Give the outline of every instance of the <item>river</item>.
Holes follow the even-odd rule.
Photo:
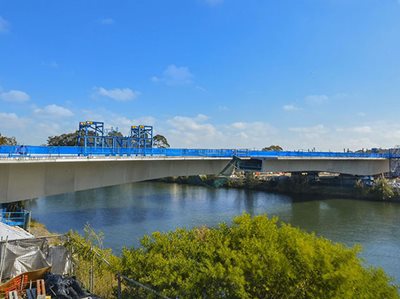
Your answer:
[[[245,211],[253,215],[265,213],[270,216],[277,216],[282,220],[305,230],[338,242],[342,242],[350,246],[361,243],[363,250],[361,256],[368,265],[380,266],[400,284],[400,203],[379,202],[345,199],[301,200],[282,195],[273,194],[265,192],[230,189],[218,189],[195,186],[148,182],[144,182],[40,198],[28,202],[27,209],[31,209],[33,218],[45,224],[50,231],[64,233],[71,229],[81,231],[87,222],[95,229],[104,232],[104,246],[112,248],[117,255],[124,246],[138,246],[141,237],[154,231],[164,231],[173,230],[178,227],[189,227],[206,225],[212,226],[222,222],[230,222],[233,216],[239,215]]]

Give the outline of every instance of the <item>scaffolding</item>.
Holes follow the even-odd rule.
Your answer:
[[[79,128],[77,138],[77,145],[79,146],[90,147],[104,147],[104,122],[90,121],[79,122]]]
[[[132,143],[132,147],[135,148],[141,148],[145,149],[148,148],[152,148],[153,142],[153,126],[140,125],[138,126],[131,126],[131,131],[130,136]]]
[[[393,177],[400,177],[400,147],[396,147],[389,150],[389,155],[390,175]]]
[[[82,146],[84,150],[83,153],[84,155],[95,150],[103,150],[108,152],[113,155],[120,154],[120,149],[132,149],[127,153],[144,155],[147,149],[151,149],[153,146],[153,127],[146,125],[137,125],[131,126],[130,135],[128,136],[124,136],[116,129],[106,130],[109,132],[105,134],[104,124],[103,122],[93,121],[84,121],[79,123],[79,129],[77,133],[77,145]]]

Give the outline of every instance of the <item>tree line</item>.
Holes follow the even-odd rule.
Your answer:
[[[65,133],[58,135],[48,137],[46,145],[51,146],[78,146],[78,137],[79,131],[69,133]],[[159,148],[169,148],[170,146],[166,137],[160,134],[156,134],[158,135],[153,136],[153,146]],[[17,145],[18,143],[15,137],[11,137],[3,136],[0,132],[0,145]],[[107,134],[107,136],[123,136],[122,133],[115,129],[111,129]]]

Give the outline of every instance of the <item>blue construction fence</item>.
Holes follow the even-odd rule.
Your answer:
[[[244,158],[265,158],[288,157],[301,157],[305,158],[310,157],[333,158],[393,158],[400,159],[400,154],[397,150],[396,152],[376,153],[344,152],[324,152],[284,151],[263,151],[244,149],[195,149],[173,148],[127,148],[68,146],[0,146],[0,157],[5,158],[25,158],[67,157],[75,157],[80,156],[84,157],[97,156],[154,156],[177,157],[213,157],[230,158],[234,156]]]
[[[4,223],[11,226],[18,226],[24,229],[27,229],[29,225],[30,221],[31,213],[32,212],[24,210],[14,211],[8,211],[5,209],[0,209],[0,222]]]

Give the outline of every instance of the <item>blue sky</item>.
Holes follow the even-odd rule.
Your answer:
[[[48,136],[73,131],[81,120],[100,120],[127,133],[130,124],[154,124],[155,132],[165,135],[173,147],[246,148],[259,148],[273,144],[279,144],[289,150],[305,149],[336,150],[394,146],[400,144],[400,1],[394,0],[182,0],[102,1],[96,0],[40,1],[0,0],[0,134],[11,136],[26,144],[44,144]]]

